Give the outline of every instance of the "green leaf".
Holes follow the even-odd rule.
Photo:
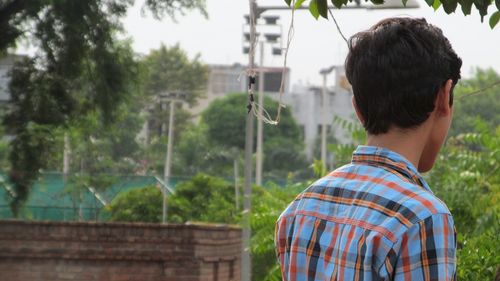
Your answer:
[[[318,0],[311,0],[309,7],[309,10],[311,14],[312,14],[315,19],[318,19],[320,15],[318,8]]]
[[[500,0],[495,0],[495,4],[498,10],[500,11]]]
[[[428,5],[428,6],[433,7],[434,1],[435,0],[425,0]]]
[[[491,15],[489,22],[490,27],[493,29],[498,23],[500,19],[500,11],[497,11]]]
[[[464,15],[470,15],[473,2],[472,0],[459,0],[460,5],[461,3],[461,8]]]
[[[294,8],[296,9],[300,8],[305,1],[306,0],[297,0],[295,3]]]
[[[434,11],[438,10],[441,5],[442,4],[440,0],[434,0],[433,4],[432,5],[432,6],[434,10]]]
[[[318,10],[319,13],[323,18],[328,19],[328,11],[327,0],[317,0]]]
[[[331,0],[332,4],[337,8],[340,9],[344,3],[343,0]]]
[[[487,11],[488,7],[491,3],[490,0],[473,0],[474,4],[478,10],[481,17],[481,22],[483,22],[485,14],[486,16],[488,12]]]
[[[456,10],[458,2],[455,0],[441,0],[443,7],[443,8],[447,14],[453,13]]]
[[[289,7],[291,4],[291,0],[285,0],[286,3]]]
[[[384,0],[370,0],[373,4],[378,5],[380,5],[384,3]]]

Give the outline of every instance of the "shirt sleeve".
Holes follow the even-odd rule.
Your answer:
[[[393,280],[398,281],[441,281],[456,280],[456,234],[452,217],[448,214],[435,214],[414,225],[405,232],[393,248],[394,257]]]

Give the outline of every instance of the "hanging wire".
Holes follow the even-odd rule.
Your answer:
[[[264,106],[256,102],[254,96],[255,75],[260,71],[266,71],[262,66],[250,68],[243,72],[238,79],[239,82],[242,75],[245,74],[249,80],[248,96],[249,94],[249,103],[247,108],[253,113],[256,118],[263,121],[264,123],[272,125],[278,125],[280,121],[282,108],[286,108],[286,105],[282,102],[285,89],[287,69],[287,63],[288,53],[293,38],[294,32],[295,4],[295,0],[292,0],[291,7],[292,5],[292,15],[289,30],[288,30],[286,47],[284,49],[284,59],[281,82],[279,92],[279,97],[276,117],[274,120]],[[250,28],[252,29],[251,33],[255,35],[251,38],[249,55],[251,60],[253,61],[255,57],[255,53],[257,42],[255,34],[256,19],[255,15],[252,11],[250,14]]]
[[[248,113],[252,111],[254,100],[255,73],[254,65],[256,44],[257,40],[256,39],[256,22],[254,4],[253,0],[249,0],[250,12],[249,20],[250,28],[250,42],[249,59],[251,63],[246,70],[245,73],[248,78],[248,106],[247,104]],[[241,74],[237,81],[240,81],[242,74]]]
[[[244,74],[248,77],[249,81],[248,89],[249,103],[247,107],[249,112],[251,111],[257,119],[262,120],[264,123],[272,125],[278,125],[280,121],[282,108],[286,108],[286,105],[282,101],[285,89],[287,69],[287,61],[289,49],[294,36],[295,28],[294,29],[295,9],[295,4],[296,0],[292,0],[291,4],[292,10],[292,14],[287,36],[286,48],[284,48],[284,58],[282,72],[282,77],[280,85],[278,105],[276,117],[274,120],[264,106],[255,101],[254,94],[254,87],[256,79],[256,74],[260,71],[265,71],[266,69],[262,66],[248,68],[240,74],[238,80],[239,82]],[[252,37],[250,39],[251,43],[249,54],[251,60],[254,61],[256,47],[258,43],[256,33],[256,17],[253,10],[250,14],[250,25]],[[460,100],[464,99],[464,98],[481,94],[489,89],[500,85],[500,80],[485,87],[475,91],[465,94],[458,98]],[[348,40],[342,31],[331,9],[328,9],[329,13],[332,18],[339,33],[345,42],[349,45]]]

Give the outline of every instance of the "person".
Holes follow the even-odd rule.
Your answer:
[[[346,76],[352,87],[354,107],[358,118],[367,132],[367,145],[359,146],[353,153],[351,163],[339,168],[315,182],[299,195],[280,216],[276,224],[275,244],[283,280],[384,280],[427,281],[456,280],[456,234],[452,216],[446,205],[435,196],[421,174],[431,169],[444,142],[452,120],[453,110],[453,90],[460,77],[461,60],[439,28],[421,19],[398,17],[382,20],[369,29],[356,34],[349,39],[349,51],[345,64]]]

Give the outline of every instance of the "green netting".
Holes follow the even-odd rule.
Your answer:
[[[59,221],[70,221],[82,219],[88,221],[102,221],[107,219],[108,214],[103,211],[104,203],[109,203],[120,193],[131,189],[144,187],[150,185],[156,185],[160,187],[160,182],[153,176],[121,175],[112,175],[114,183],[109,187],[98,190],[93,190],[85,188],[78,194],[72,184],[65,184],[62,173],[43,173],[33,185],[28,199],[20,213],[20,217],[25,219]],[[0,219],[8,219],[13,218],[9,205],[9,196],[8,188],[9,184],[5,179],[5,174],[0,173]],[[178,183],[187,179],[180,177],[171,179],[169,185],[172,189]]]

